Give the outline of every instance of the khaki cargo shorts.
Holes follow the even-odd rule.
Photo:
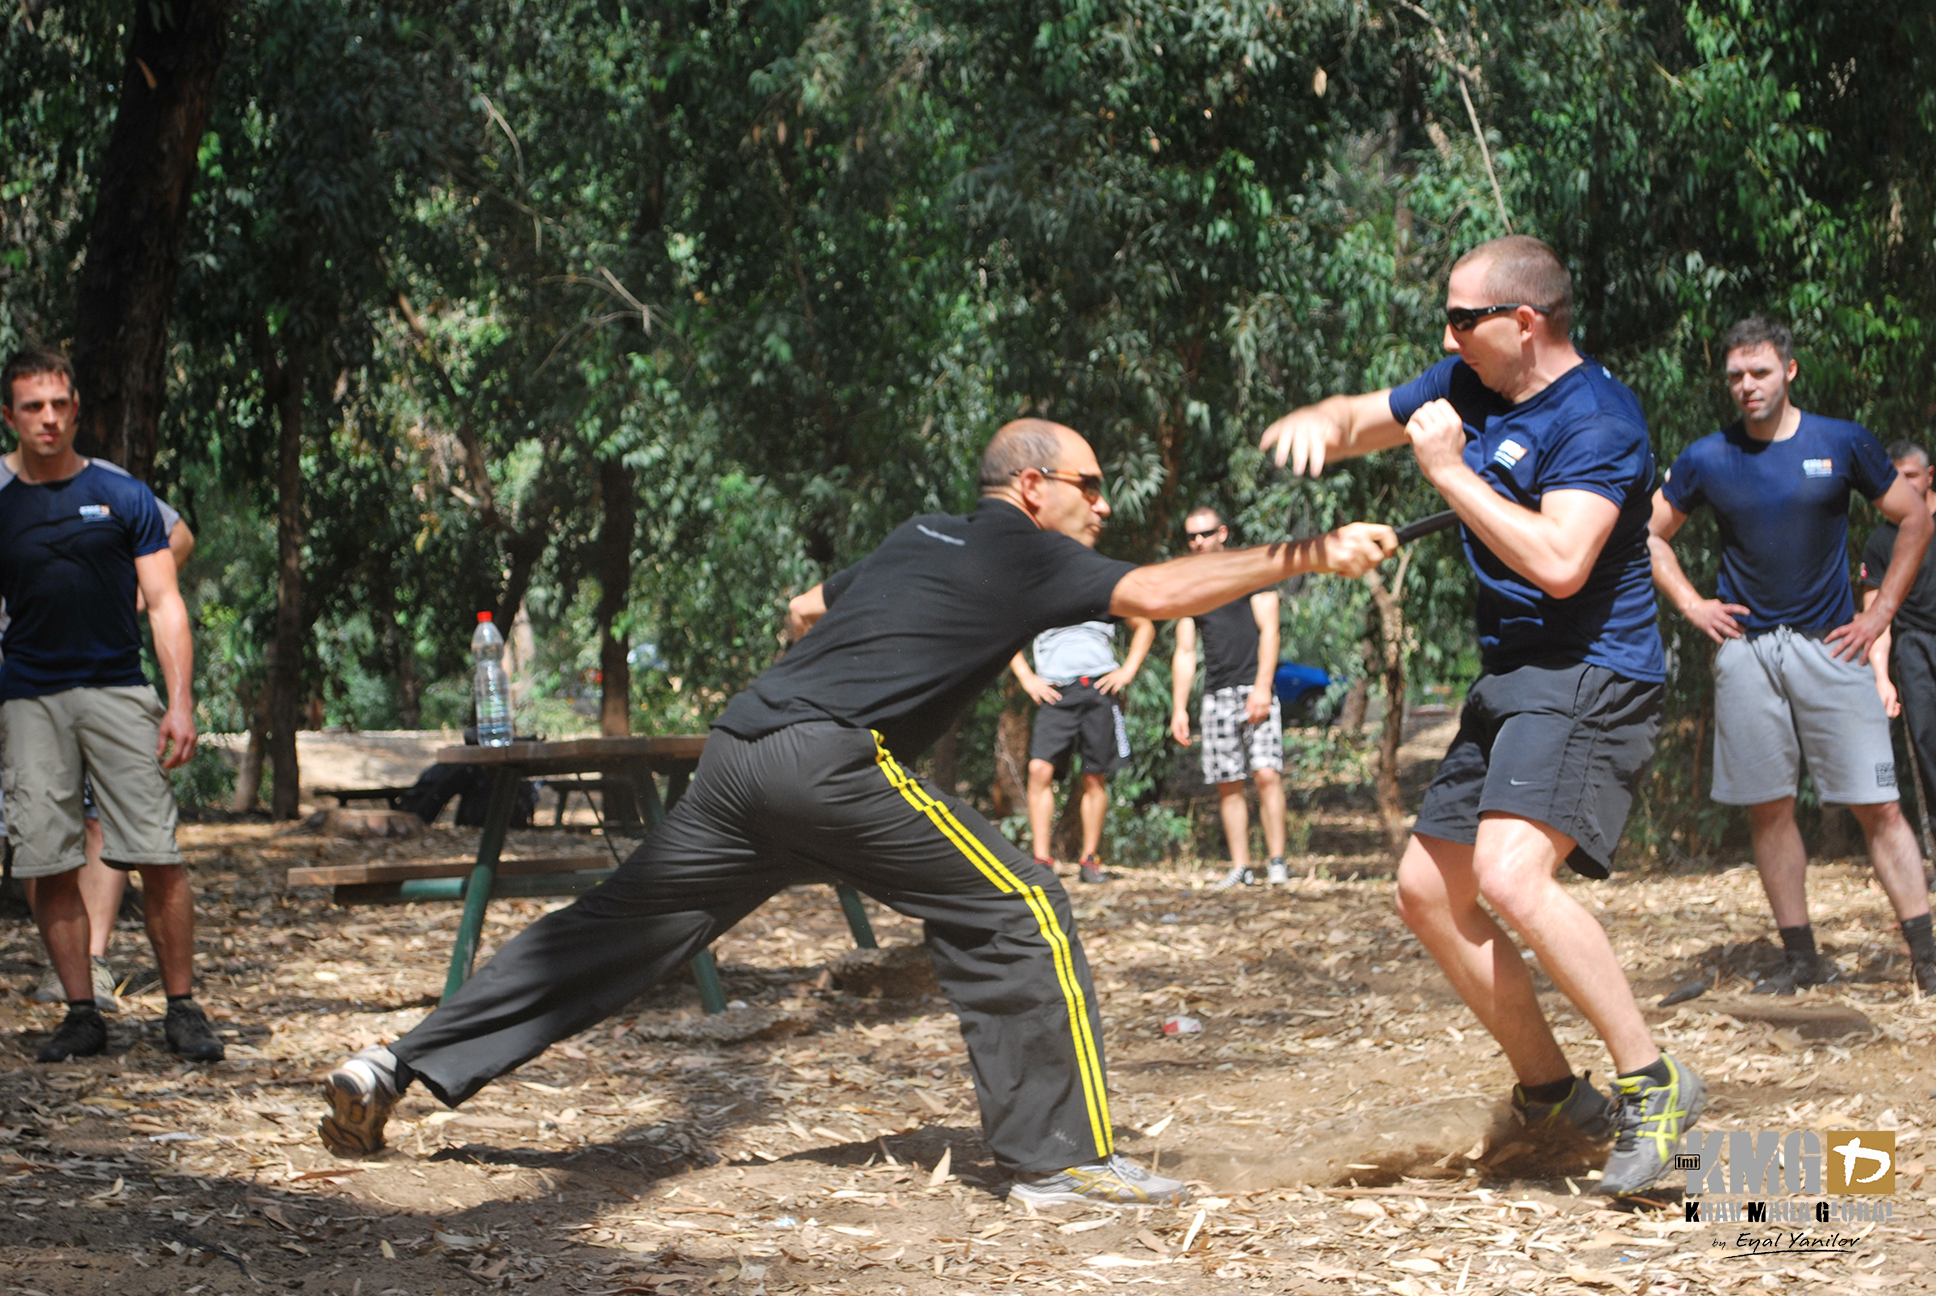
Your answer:
[[[40,697],[8,700],[0,708],[0,779],[14,853],[13,874],[22,879],[57,875],[83,865],[83,773],[90,775],[104,838],[103,860],[119,868],[183,863],[176,841],[177,807],[169,780],[156,755],[159,724],[165,712],[151,686],[80,687]]]

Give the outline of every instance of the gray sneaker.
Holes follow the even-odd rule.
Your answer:
[[[1239,886],[1250,886],[1256,882],[1254,869],[1247,865],[1233,865],[1224,878],[1214,884],[1214,890],[1229,890]]]
[[[1270,858],[1267,862],[1267,881],[1272,884],[1284,884],[1290,880],[1287,866],[1285,860],[1280,856]]]
[[[1133,1206],[1161,1206],[1182,1205],[1190,1199],[1190,1190],[1182,1181],[1158,1176],[1117,1154],[1103,1161],[1072,1167],[1049,1175],[1015,1179],[1008,1200],[1033,1207],[1063,1204]]]
[[[1614,1146],[1596,1191],[1605,1196],[1622,1196],[1644,1191],[1671,1168],[1685,1131],[1695,1125],[1706,1104],[1705,1084],[1696,1073],[1665,1053],[1661,1056],[1671,1076],[1667,1084],[1657,1084],[1645,1075],[1615,1077]]]
[[[318,1133],[331,1155],[347,1159],[372,1155],[384,1147],[384,1125],[399,1096],[396,1080],[397,1060],[386,1047],[378,1046],[363,1050],[343,1062],[324,1080],[324,1095],[332,1110],[319,1122]]]
[[[118,983],[104,957],[91,956],[91,988],[100,1012],[120,1012],[122,1005],[117,995]],[[50,967],[30,997],[36,1003],[53,1003],[66,1001],[66,994],[57,970]]]
[[[1574,1078],[1572,1091],[1562,1100],[1546,1103],[1529,1100],[1522,1085],[1514,1084],[1511,1103],[1514,1114],[1529,1134],[1559,1134],[1571,1130],[1593,1139],[1605,1138],[1613,1133],[1614,1104],[1591,1083],[1589,1073]]]

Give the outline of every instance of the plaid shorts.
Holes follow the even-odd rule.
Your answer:
[[[1202,769],[1206,783],[1239,782],[1257,769],[1283,769],[1283,751],[1280,705],[1273,694],[1269,715],[1263,723],[1252,725],[1246,721],[1246,705],[1252,686],[1240,684],[1204,694],[1200,716]]]

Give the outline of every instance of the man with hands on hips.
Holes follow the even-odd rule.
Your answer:
[[[1643,411],[1631,392],[1571,343],[1572,281],[1556,254],[1537,239],[1513,235],[1481,245],[1458,260],[1448,282],[1443,346],[1452,356],[1397,389],[1330,398],[1277,420],[1261,439],[1279,462],[1316,476],[1328,461],[1410,444],[1421,470],[1457,512],[1477,587],[1477,625],[1483,672],[1467,694],[1459,730],[1425,796],[1398,874],[1397,908],[1500,1047],[1516,1075],[1512,1107],[1526,1125],[1545,1132],[1616,1136],[1599,1190],[1611,1196],[1639,1192],[1660,1179],[1706,1102],[1701,1078],[1655,1046],[1606,932],[1555,876],[1562,862],[1589,878],[1605,878],[1658,727],[1665,667],[1646,543],[1654,468]],[[1532,977],[1505,928],[1514,931],[1605,1042],[1617,1069],[1613,1103],[1571,1069],[1536,998]]]
[[[1802,759],[1823,802],[1847,805],[1862,827],[1876,878],[1892,902],[1910,953],[1913,977],[1924,992],[1936,992],[1936,953],[1920,851],[1901,807],[1889,724],[1868,657],[1915,581],[1933,527],[1919,484],[1897,472],[1877,438],[1857,424],[1801,411],[1788,393],[1798,369],[1788,328],[1758,316],[1738,323],[1722,338],[1726,380],[1742,420],[1697,440],[1679,455],[1654,501],[1651,545],[1658,587],[1684,616],[1716,643],[1713,800],[1749,808],[1753,856],[1783,945],[1784,965],[1756,985],[1755,993],[1784,994],[1835,978],[1834,965],[1819,959],[1806,901],[1806,852],[1794,815]],[[1847,515],[1851,489],[1860,490],[1898,530],[1884,577],[1859,614],[1855,608],[1847,562]],[[1717,599],[1703,598],[1681,569],[1670,542],[1690,514],[1704,504],[1715,509],[1722,551]]]

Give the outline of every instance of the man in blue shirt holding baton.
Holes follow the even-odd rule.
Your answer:
[[[1411,444],[1419,467],[1457,513],[1476,582],[1482,674],[1468,693],[1458,733],[1424,798],[1398,877],[1398,910],[1502,1049],[1517,1076],[1512,1106],[1530,1128],[1616,1137],[1599,1189],[1610,1196],[1639,1192],[1659,1180],[1706,1101],[1701,1078],[1656,1047],[1604,928],[1556,879],[1562,862],[1587,877],[1606,878],[1640,773],[1652,755],[1665,672],[1645,540],[1654,468],[1644,415],[1631,392],[1571,344],[1571,277],[1552,250],[1535,238],[1512,236],[1480,245],[1458,260],[1448,282],[1444,348],[1453,355],[1399,388],[1326,400],[1278,419],[1261,440],[1297,472],[1318,475],[1327,461]],[[1575,1076],[1540,1007],[1529,971],[1495,914],[1516,932],[1606,1043],[1618,1071],[1612,1104],[1582,1076]]]

